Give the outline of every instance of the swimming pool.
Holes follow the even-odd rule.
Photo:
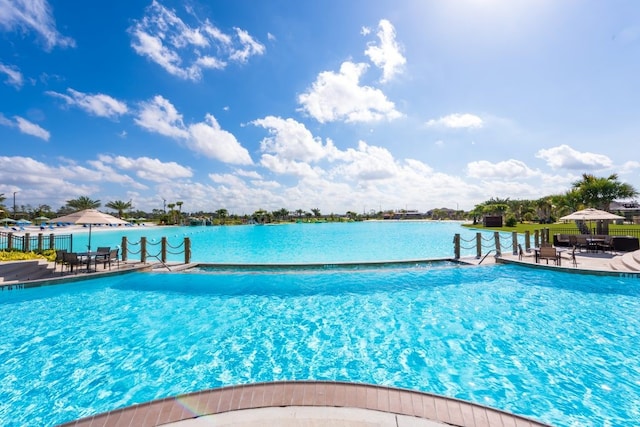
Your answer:
[[[141,237],[147,237],[149,253],[158,254],[160,250],[159,244],[162,237],[166,237],[170,246],[179,247],[187,236],[192,240],[192,260],[196,262],[237,263],[316,263],[428,259],[454,256],[453,237],[459,232],[465,240],[473,240],[478,231],[462,227],[460,222],[448,221],[367,221],[347,223],[305,223],[299,224],[198,227],[127,227],[101,232],[99,228],[92,235],[92,247],[105,246],[115,247],[121,244],[122,235],[127,235],[130,242],[139,242]],[[74,232],[74,249],[87,247],[88,232]],[[465,243],[470,249],[463,250],[463,255],[475,255],[474,243]],[[168,257],[174,261],[184,260],[183,254]],[[130,245],[128,249],[132,252],[139,251],[140,246]],[[483,231],[488,238],[493,234],[489,231]],[[503,233],[508,242],[508,233]],[[140,255],[130,255],[136,259]],[[169,252],[178,252],[177,248]]]
[[[179,274],[137,273],[34,289],[25,289],[1,293],[0,316],[3,332],[0,336],[0,425],[50,425],[136,403],[213,387],[262,381],[312,379],[363,382],[427,391],[485,404],[561,426],[631,425],[640,418],[640,365],[636,354],[640,331],[640,282],[636,279],[579,275],[509,266],[465,267],[418,266],[359,270],[244,272],[195,272]]]

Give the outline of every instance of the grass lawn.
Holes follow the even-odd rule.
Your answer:
[[[528,230],[532,235],[535,230],[542,230],[548,227],[550,235],[559,233],[578,234],[578,229],[574,221],[569,223],[557,223],[549,224],[527,223],[519,223],[514,227],[485,227],[480,223],[475,225],[471,224],[464,224],[463,226],[472,229],[482,229],[503,232],[515,232],[524,234]],[[609,224],[609,230],[611,234],[618,234],[613,230],[633,230],[636,234],[640,232],[640,225],[636,224],[625,224],[621,225],[613,224]],[[595,227],[595,224],[591,227]]]

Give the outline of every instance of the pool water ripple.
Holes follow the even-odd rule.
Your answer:
[[[400,268],[363,271],[324,271],[273,273],[212,273],[165,274],[139,273],[3,294],[0,306],[3,333],[0,337],[0,378],[0,425],[50,425],[144,401],[225,385],[267,381],[313,379],[363,382],[428,391],[493,406],[561,426],[628,425],[640,419],[640,364],[637,357],[640,328],[640,284],[634,279],[571,275],[550,271],[534,271],[513,266],[495,266],[480,268]]]

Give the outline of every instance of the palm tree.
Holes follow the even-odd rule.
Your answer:
[[[176,205],[174,203],[170,203],[166,205],[169,209],[169,216],[171,224],[175,224],[175,213],[173,209]]]
[[[321,216],[321,212],[319,208],[314,208],[312,209],[311,210],[311,211],[316,218],[317,216],[317,218]]]
[[[88,209],[96,209],[101,206],[100,200],[93,200],[86,196],[80,196],[79,198],[66,201],[66,205],[71,208],[77,211]]]
[[[229,215],[227,209],[221,208],[223,209],[219,209],[215,212],[217,217],[219,218],[221,224],[225,224],[225,220],[228,216]]]
[[[117,211],[118,213],[118,217],[121,218],[123,217],[124,211],[128,210],[132,208],[132,204],[131,201],[127,202],[119,200],[115,200],[117,201],[112,201],[108,203],[105,205],[106,207]]]
[[[608,211],[612,201],[616,199],[625,199],[637,196],[639,194],[634,187],[629,184],[619,182],[617,174],[613,174],[608,177],[595,177],[595,175],[583,173],[582,179],[573,183],[573,189],[577,190],[581,198],[584,205]]]
[[[181,208],[183,204],[183,201],[177,201],[176,203],[177,207],[178,205],[179,211],[180,224],[182,224],[182,221]]]

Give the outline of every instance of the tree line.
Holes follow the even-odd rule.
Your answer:
[[[613,174],[606,177],[596,177],[595,175],[584,173],[580,179],[572,183],[572,187],[564,193],[546,196],[535,200],[516,200],[496,198],[492,198],[475,206],[469,213],[470,217],[476,222],[485,215],[500,215],[506,217],[506,225],[536,221],[542,223],[551,223],[556,222],[558,218],[579,210],[590,207],[610,212],[610,204],[615,200],[628,199],[638,196],[638,192],[634,187],[627,183],[620,182],[617,174]]]
[[[587,207],[592,207],[609,211],[611,202],[617,199],[629,199],[638,196],[637,190],[629,184],[620,181],[617,174],[601,177],[585,173],[565,193],[546,196],[535,200],[515,200],[508,198],[492,198],[477,205],[469,212],[444,208],[431,210],[425,217],[432,219],[472,219],[476,222],[485,215],[499,215],[506,216],[507,222],[531,222],[552,223],[562,216]],[[261,209],[247,215],[230,214],[227,209],[222,208],[211,212],[192,212],[191,216],[220,224],[252,222],[265,223],[288,221],[339,221],[346,220],[355,221],[369,219],[384,219],[390,212],[401,219],[403,212],[381,211],[360,214],[349,210],[343,215],[333,214],[323,215],[319,208],[313,208],[308,211],[301,209],[291,211],[285,208],[272,211]],[[131,218],[140,219],[145,218],[169,225],[184,224],[187,220],[182,211],[184,202],[180,201],[165,203],[162,209],[153,209],[150,213],[135,209],[130,201],[115,200],[107,202],[104,206],[117,212],[117,216],[124,219]],[[67,200],[65,206],[54,212],[49,205],[44,204],[34,208],[27,206],[20,206],[20,214],[28,218],[61,216],[77,211],[91,208],[96,209],[102,205],[101,201],[82,196],[75,199]],[[3,203],[7,198],[0,192],[0,217],[8,217],[8,210]]]

